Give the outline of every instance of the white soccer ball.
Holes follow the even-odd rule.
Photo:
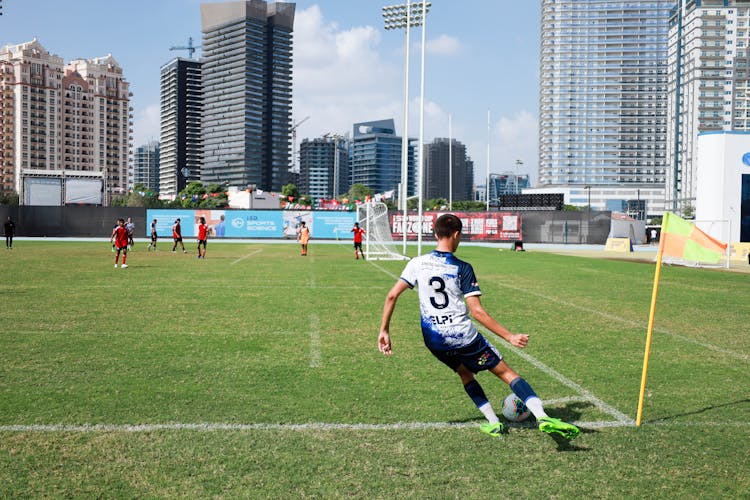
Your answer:
[[[519,422],[525,420],[530,416],[530,412],[523,402],[515,393],[512,393],[506,397],[503,403],[502,414],[508,421],[515,422]]]

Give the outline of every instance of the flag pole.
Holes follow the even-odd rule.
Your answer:
[[[636,426],[640,427],[642,420],[643,405],[644,401],[646,384],[651,347],[653,328],[660,275],[664,245],[667,235],[665,230],[668,226],[669,216],[669,212],[665,212],[656,260],[656,267],[652,293],[644,358],[636,421]]]

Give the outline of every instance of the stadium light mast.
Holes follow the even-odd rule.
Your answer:
[[[403,245],[402,253],[406,256],[407,228],[408,167],[408,148],[409,144],[408,131],[409,71],[410,47],[410,28],[422,26],[431,3],[423,1],[408,4],[396,5],[382,7],[382,15],[385,20],[385,30],[400,29],[405,29],[404,95],[404,107],[403,111],[404,119],[402,142],[401,173],[401,188],[399,194],[399,202],[402,212],[402,223]],[[420,247],[417,253],[421,254],[421,191],[419,192],[420,202],[419,216],[420,220],[418,236]],[[422,162],[420,146],[420,164],[419,181],[421,186]],[[422,47],[422,61],[424,64],[424,41]],[[421,105],[423,111],[423,99]]]
[[[486,210],[489,211],[490,201],[490,150],[491,130],[491,126],[490,111],[488,108],[487,115],[487,153],[486,176]]]
[[[450,113],[448,116],[449,142],[449,195],[448,202],[449,211],[452,211],[452,205],[453,171],[453,166],[452,143],[452,118]]]

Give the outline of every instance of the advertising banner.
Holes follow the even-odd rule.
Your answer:
[[[463,226],[462,239],[466,241],[492,241],[496,242],[522,240],[521,216],[517,213],[507,212],[451,212],[461,219]],[[434,229],[434,221],[445,212],[423,212],[421,223],[418,214],[408,214],[405,221],[402,212],[390,212],[389,216],[391,227],[392,237],[396,240],[403,239],[403,228],[406,227],[407,240],[416,240],[421,227],[423,238],[432,236]]]
[[[177,218],[181,219],[182,236],[186,238],[195,238],[200,217],[204,217],[209,227],[209,238],[253,238],[296,239],[300,224],[303,220],[310,229],[312,238],[325,239],[348,239],[357,215],[353,212],[297,210],[233,210],[185,209],[149,209],[144,230],[145,236],[150,236],[150,226],[153,219],[157,219],[157,234],[163,238],[171,238],[173,225]],[[483,241],[496,242],[522,240],[521,216],[517,213],[507,212],[454,212],[463,222],[463,240],[468,241]],[[407,239],[416,240],[420,226],[423,237],[432,237],[434,222],[443,212],[424,212],[421,224],[418,216],[413,213],[408,214],[405,222],[401,212],[389,212],[391,230],[394,241],[402,239],[402,227],[406,227]]]
[[[194,237],[197,233],[194,221],[194,210],[188,209],[148,209],[146,217],[146,223],[143,229],[145,236],[149,237],[150,235],[152,221],[156,218],[157,222],[156,226],[158,237],[165,238],[172,238],[172,227],[177,219],[181,219],[181,231],[183,237]]]
[[[322,211],[320,212],[313,212],[313,226],[311,230],[313,238],[330,239],[346,239],[351,237],[351,230],[356,220],[356,212],[337,212],[333,211],[329,212]]]
[[[232,238],[282,238],[284,234],[284,223],[281,211],[245,210],[233,210],[226,212],[226,226],[225,237]]]

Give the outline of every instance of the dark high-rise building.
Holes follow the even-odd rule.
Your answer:
[[[160,144],[160,157],[158,183],[158,190],[161,197],[172,197],[184,189],[189,182],[201,179],[202,156],[201,129],[202,97],[201,84],[201,63],[189,59],[177,58],[161,67]]]
[[[437,138],[430,144],[425,144],[424,149],[425,160],[424,198],[442,198],[449,199],[449,191],[451,182],[450,169],[450,157],[452,154],[452,200],[457,201],[472,200],[473,172],[473,161],[467,156],[465,145],[453,138],[451,147],[449,139],[445,138]]]
[[[279,191],[287,180],[291,161],[292,49],[292,36],[295,8],[295,3],[267,3],[262,0],[248,0],[201,4],[203,43],[202,74],[204,105],[202,125],[204,153],[202,180],[209,182],[227,182],[231,185],[243,187],[251,183],[262,190]]]
[[[151,141],[141,146],[136,148],[134,159],[133,178],[133,185],[141,184],[146,188],[157,193],[159,189],[160,148],[159,141]]]
[[[401,162],[402,138],[395,134],[395,127],[393,119],[358,123],[354,124],[351,148],[351,184],[363,184],[376,193],[382,193],[394,190],[398,195],[398,187],[401,180]],[[416,174],[414,146],[410,144],[408,148],[407,175],[407,193],[410,197],[416,193]]]
[[[348,191],[350,187],[349,180],[348,149],[346,141],[324,137],[311,140],[305,139],[300,143],[300,182],[298,186],[301,193],[308,194],[315,200],[322,198],[329,199],[334,198]]]

